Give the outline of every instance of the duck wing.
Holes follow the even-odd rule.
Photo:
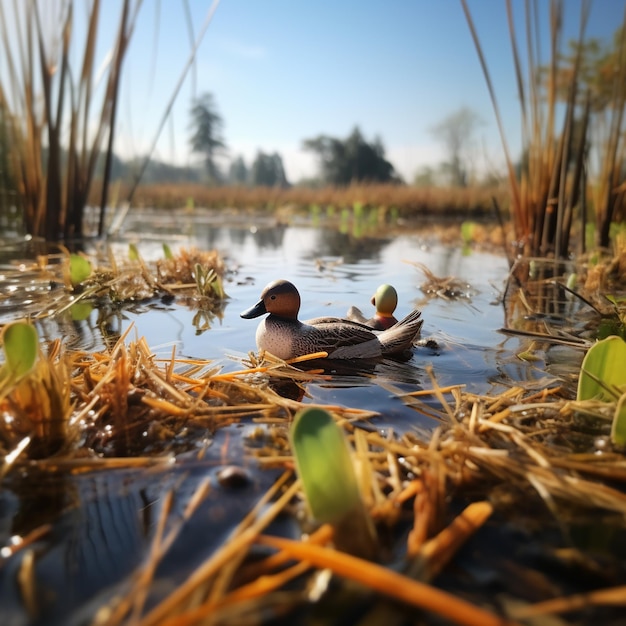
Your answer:
[[[330,317],[318,317],[302,322],[312,326],[317,326],[329,324],[343,325],[362,329],[363,330],[371,332],[372,329],[363,322],[356,320],[344,318]]]
[[[328,347],[335,347],[359,344],[376,339],[376,335],[372,331],[372,329],[362,324],[338,318],[317,318],[306,323],[313,327],[318,335]]]

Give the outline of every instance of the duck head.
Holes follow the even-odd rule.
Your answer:
[[[250,319],[258,317],[267,313],[280,317],[290,319],[296,319],[299,311],[301,302],[300,295],[297,289],[291,282],[281,279],[269,283],[263,290],[259,302],[250,308],[239,314],[243,319]]]
[[[395,310],[398,300],[397,290],[392,285],[386,284],[381,284],[372,297],[371,304],[375,306],[378,313],[384,316],[391,316]]]

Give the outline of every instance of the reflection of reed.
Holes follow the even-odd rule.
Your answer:
[[[78,482],[78,496],[82,505],[68,515],[68,521],[75,524],[74,530],[67,535],[67,540],[61,546],[66,580],[59,585],[59,590],[71,589],[77,602],[83,601],[96,592],[123,579],[138,563],[143,553],[144,544],[151,529],[152,515],[152,504],[157,498],[157,494],[151,495],[150,489],[139,484],[129,488],[121,482],[102,473],[97,473]],[[56,563],[49,563],[50,573],[54,571]]]
[[[513,332],[530,334],[555,342],[580,342],[580,336],[586,331],[585,314],[591,310],[583,299],[578,297],[566,288],[567,275],[573,273],[573,266],[570,262],[542,259],[524,258],[517,261],[511,271],[504,298],[505,318],[506,329]]]
[[[34,581],[37,615],[36,624],[66,624],[72,622],[68,617],[76,612],[86,614],[90,613],[86,607],[93,598],[126,578],[138,564],[144,553],[148,537],[153,529],[152,503],[157,500],[157,490],[160,485],[148,486],[147,481],[133,478],[133,486],[128,488],[124,478],[111,472],[105,472],[78,478],[54,474],[30,474],[11,487],[18,497],[19,505],[13,520],[11,533],[22,536],[34,528],[52,523],[52,532],[45,537],[50,543],[36,553]],[[15,590],[9,580],[13,567],[0,569],[0,604],[6,606],[5,601],[14,603]]]

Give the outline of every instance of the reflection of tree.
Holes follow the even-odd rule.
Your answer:
[[[270,228],[259,228],[254,235],[254,239],[259,249],[277,249],[282,247],[283,242],[287,226],[281,225],[277,225]]]
[[[347,233],[343,233],[333,229],[316,229],[313,244],[310,250],[303,254],[303,258],[312,260],[324,256],[341,256],[346,263],[354,263],[362,260],[379,261],[381,255],[381,251],[391,243],[392,239],[372,238],[356,238]]]
[[[216,248],[226,240],[225,233],[229,233],[232,239],[232,234],[235,229],[229,229],[222,227],[217,227],[206,228],[206,232],[201,235],[196,231],[196,235],[203,241],[206,248],[210,250]]]

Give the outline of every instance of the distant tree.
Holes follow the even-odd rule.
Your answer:
[[[436,186],[437,182],[437,174],[436,169],[429,165],[425,165],[418,169],[414,176],[413,185],[419,187],[425,187]]]
[[[559,55],[555,77],[558,97],[565,102],[568,98],[577,60],[580,52],[580,63],[577,76],[577,94],[579,102],[584,101],[588,91],[591,98],[591,108],[593,112],[601,112],[616,105],[616,94],[619,107],[624,107],[626,100],[625,89],[616,90],[615,85],[623,82],[623,67],[626,62],[626,46],[623,42],[626,33],[622,25],[615,32],[611,42],[607,43],[595,38],[591,38],[580,43],[577,39],[568,41],[568,52]],[[550,80],[550,65],[539,67],[539,79],[546,87]]]
[[[249,171],[242,156],[239,156],[233,160],[230,165],[228,178],[230,184],[239,185],[244,185],[248,183],[249,179]]]
[[[252,184],[256,186],[272,186],[286,187],[288,184],[283,165],[282,159],[278,153],[268,154],[259,151],[251,167],[250,178]]]
[[[432,134],[443,143],[447,158],[441,165],[442,172],[446,174],[450,185],[461,187],[467,186],[471,168],[471,148],[473,136],[476,129],[482,122],[477,113],[467,107],[462,107],[456,111],[450,114],[430,129]]]
[[[346,185],[353,181],[389,182],[398,180],[393,167],[385,158],[384,149],[380,139],[376,138],[372,143],[368,143],[363,137],[358,127],[355,127],[351,134],[343,141],[339,139],[324,135],[304,140],[303,145],[304,149],[317,153],[321,164],[321,174],[325,184]]]
[[[222,135],[223,121],[217,110],[213,95],[209,93],[205,93],[194,101],[191,110],[191,120],[192,135],[190,141],[192,152],[203,154],[207,175],[211,183],[215,184],[221,181],[221,175],[215,160],[217,155],[226,148]]]

